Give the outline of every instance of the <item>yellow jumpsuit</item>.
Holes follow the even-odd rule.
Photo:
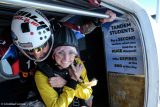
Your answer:
[[[61,94],[59,96],[58,94],[54,88],[50,86],[48,79],[48,77],[44,75],[44,74],[39,71],[36,71],[35,75],[35,79],[36,85],[41,96],[44,102],[47,107],[68,107],[71,102],[73,101],[74,97],[80,98],[85,100],[89,99],[90,95],[91,97],[92,91],[91,87],[90,87],[86,85],[85,86],[85,82],[89,82],[88,79],[85,67],[83,67],[83,70],[81,76],[83,80],[83,82],[77,84],[75,89],[72,88],[68,86],[64,86]],[[76,60],[78,63],[82,63],[82,61],[78,58],[76,58]]]

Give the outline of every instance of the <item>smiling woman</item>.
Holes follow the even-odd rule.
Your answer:
[[[83,100],[88,100],[92,93],[92,88],[84,83],[89,83],[86,70],[82,62],[78,56],[78,52],[77,50],[78,46],[78,42],[73,31],[70,29],[66,27],[63,26],[55,32],[55,42],[54,42],[52,58],[53,58],[52,63],[52,65],[50,64],[53,70],[52,71],[50,70],[42,69],[42,67],[39,67],[40,71],[37,71],[35,75],[35,79],[37,87],[44,102],[48,107],[56,106],[63,107],[69,107],[67,106],[75,107],[75,105],[80,106],[86,106],[86,105]],[[47,75],[52,73],[56,76],[49,75]],[[74,61],[78,62],[75,66]],[[60,81],[58,82],[58,86],[56,81]],[[47,81],[49,78],[49,84],[48,81]],[[43,74],[48,74],[46,75]]]

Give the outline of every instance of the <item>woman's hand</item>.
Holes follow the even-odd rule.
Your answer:
[[[49,85],[50,83],[51,87],[56,88],[61,88],[68,82],[66,80],[61,77],[62,76],[57,75],[57,76],[49,78]]]
[[[115,20],[116,16],[117,15],[110,10],[107,10],[105,13],[105,14],[111,16],[108,18],[100,19],[100,22],[104,23],[109,22],[111,22]]]
[[[83,68],[83,65],[81,64],[77,64],[76,66],[72,63],[70,68],[69,69],[69,73],[70,77],[76,81],[77,81],[81,82],[82,80],[80,78]]]

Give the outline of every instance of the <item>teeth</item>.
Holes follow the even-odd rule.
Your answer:
[[[68,63],[64,63],[62,64],[66,64]]]

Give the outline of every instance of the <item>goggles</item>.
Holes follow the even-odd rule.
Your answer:
[[[53,54],[61,58],[63,58],[67,55],[71,58],[73,58],[78,55],[77,51],[75,47],[67,46],[61,46],[59,47],[58,47],[55,49]]]
[[[19,48],[22,53],[28,57],[28,58],[37,62],[40,62],[46,59],[49,55],[52,49],[54,40],[53,35],[52,35],[47,42],[40,46],[36,48],[28,50],[29,49],[23,49]]]
[[[23,50],[28,53],[39,52],[41,51],[47,46],[48,42],[45,43],[39,47],[29,50]]]
[[[67,55],[71,58],[75,57],[76,55],[77,57],[77,54],[71,51],[67,53],[63,52],[65,51],[61,51],[56,53],[55,54],[55,55],[61,58],[63,58]]]

